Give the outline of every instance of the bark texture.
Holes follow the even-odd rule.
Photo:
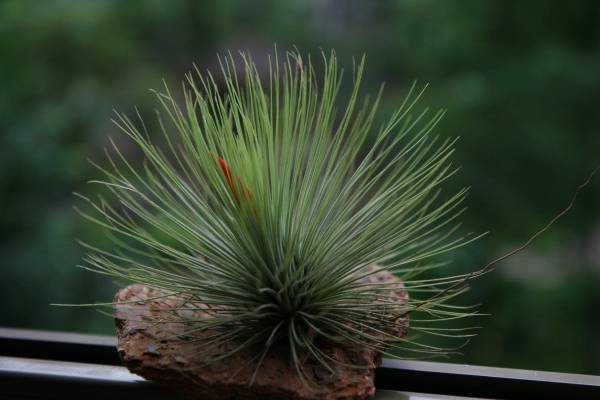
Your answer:
[[[159,329],[148,321],[157,321],[168,316],[166,308],[173,308],[186,301],[176,296],[156,298],[164,294],[159,290],[140,285],[131,285],[117,292],[115,301],[128,304],[117,305],[115,309],[119,354],[125,366],[132,372],[180,391],[192,399],[215,400],[242,399],[344,400],[349,399],[371,399],[374,395],[374,371],[381,361],[381,355],[371,350],[354,346],[328,346],[324,349],[330,356],[343,363],[367,365],[366,369],[347,368],[337,364],[333,365],[336,373],[332,374],[317,363],[307,363],[304,368],[316,383],[308,387],[301,382],[294,369],[289,366],[288,355],[284,350],[269,352],[262,363],[252,386],[248,386],[256,366],[255,353],[241,352],[217,362],[206,365],[206,361],[209,356],[231,350],[235,345],[231,343],[213,348],[204,348],[201,343],[177,337],[184,329],[181,324],[162,323]],[[376,266],[377,272],[368,278],[368,282],[396,281],[397,290],[391,291],[389,296],[401,301],[406,301],[408,296],[403,284],[392,274]],[[397,328],[393,333],[399,336],[404,336],[408,327],[408,317],[397,319]],[[205,312],[195,311],[191,316],[201,318],[209,317]]]

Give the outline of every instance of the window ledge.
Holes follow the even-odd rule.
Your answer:
[[[172,394],[132,373],[120,365],[114,338],[106,336],[0,328],[0,398],[35,399],[68,399],[85,396],[87,400],[93,399],[100,394],[103,399],[142,398],[146,400],[174,398]],[[386,359],[376,373],[377,400],[442,399],[475,398],[530,399],[535,398],[600,399],[600,376],[583,375],[431,362],[394,360]]]

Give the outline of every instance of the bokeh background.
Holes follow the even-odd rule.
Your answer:
[[[434,108],[448,108],[448,115],[437,132],[446,136],[461,136],[454,162],[463,167],[449,187],[472,186],[464,229],[475,232],[492,231],[488,237],[449,257],[454,259],[451,272],[467,272],[519,245],[566,205],[573,191],[600,159],[600,2],[592,1],[399,1],[300,0],[246,1],[44,1],[2,0],[0,8],[0,326],[101,333],[113,333],[112,320],[90,309],[54,308],[49,303],[83,303],[110,300],[116,289],[110,281],[76,268],[84,250],[75,243],[76,238],[97,243],[104,240],[98,231],[75,213],[73,192],[89,192],[86,181],[98,175],[85,158],[102,161],[108,135],[119,136],[110,120],[113,108],[130,113],[135,105],[150,112],[155,105],[148,89],[160,87],[163,79],[176,86],[195,61],[200,67],[215,67],[216,53],[226,50],[248,49],[258,58],[272,50],[275,42],[280,50],[297,46],[302,53],[335,48],[343,64],[351,65],[352,56],[368,53],[367,88],[387,81],[384,109],[392,110],[414,80],[432,83],[423,102]],[[490,314],[473,322],[484,329],[452,362],[596,374],[600,374],[600,183],[598,179],[581,195],[574,210],[527,250],[501,264],[497,271],[475,282],[464,302],[481,303],[481,311]]]

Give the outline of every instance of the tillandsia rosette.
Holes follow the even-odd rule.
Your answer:
[[[157,132],[150,132],[140,117],[133,120],[119,113],[114,121],[144,155],[139,163],[113,143],[106,166],[98,166],[104,177],[92,182],[102,186],[107,195],[84,199],[90,204],[80,213],[106,230],[114,245],[110,250],[83,244],[89,249],[84,268],[153,289],[154,298],[176,298],[182,301],[168,303],[155,318],[146,316],[144,321],[158,328],[199,342],[199,348],[228,348],[208,360],[221,360],[243,351],[254,351],[257,371],[266,355],[273,351],[284,352],[294,370],[304,381],[303,364],[308,358],[329,371],[336,361],[324,348],[330,343],[354,345],[392,357],[416,357],[445,354],[450,350],[433,346],[426,342],[426,335],[469,337],[469,331],[436,327],[435,322],[473,315],[473,311],[447,303],[465,290],[465,275],[421,279],[420,273],[444,266],[437,257],[477,238],[458,234],[457,217],[463,212],[466,189],[447,196],[439,189],[457,170],[449,162],[456,139],[441,139],[431,133],[445,112],[415,111],[425,88],[413,85],[399,107],[384,120],[378,114],[382,90],[373,98],[360,96],[365,57],[351,66],[352,89],[346,101],[340,101],[343,72],[334,53],[322,53],[318,64],[293,52],[270,57],[262,75],[248,54],[221,58],[218,76],[197,68],[185,78],[179,103],[167,87],[155,93],[159,104]],[[399,320],[411,317],[408,336],[398,330]],[[400,279],[381,279],[382,268]]]

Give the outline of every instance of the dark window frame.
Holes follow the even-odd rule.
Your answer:
[[[44,399],[101,398],[114,400],[119,398],[172,399],[177,398],[153,383],[125,373],[119,359],[114,338],[107,336],[41,331],[6,328],[0,328],[0,398]],[[600,376],[535,371],[432,362],[394,360],[386,359],[376,373],[376,388],[386,390],[487,398],[518,399],[600,399]]]

